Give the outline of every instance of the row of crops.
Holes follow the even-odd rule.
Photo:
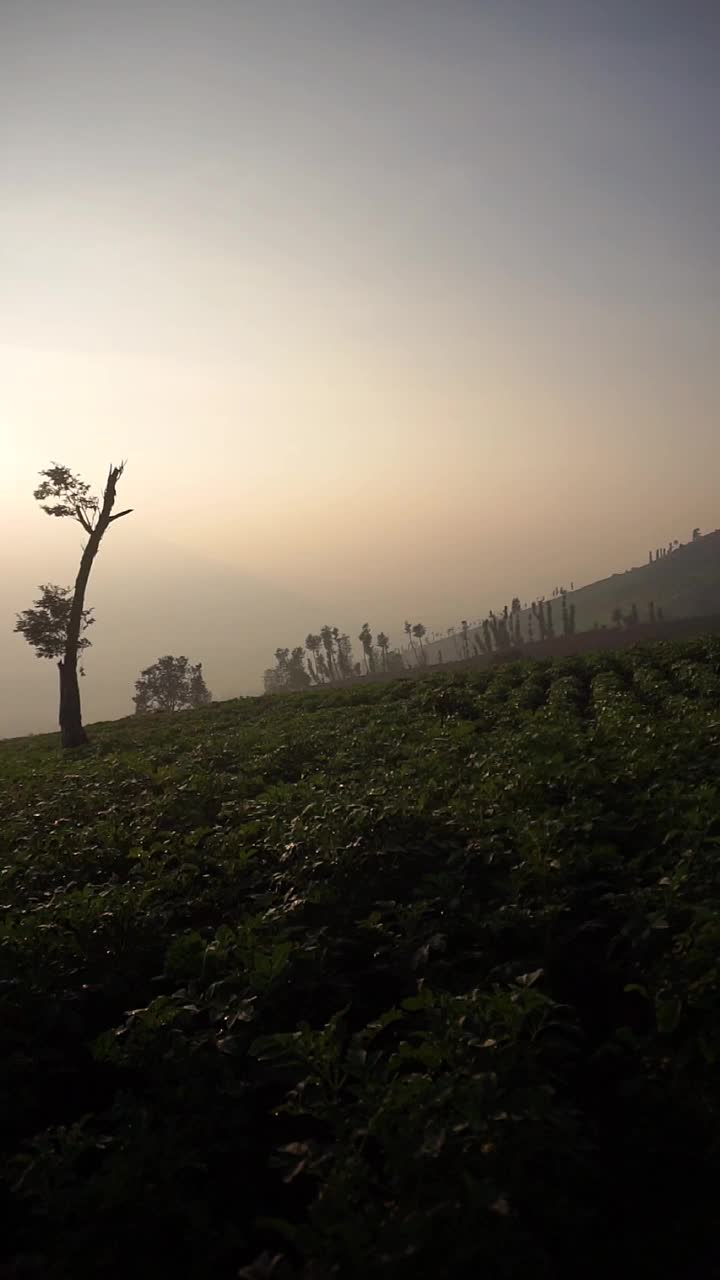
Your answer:
[[[202,1276],[319,1280],[331,1277],[546,1276],[604,1275],[614,1266],[645,1275],[712,1275],[718,1263],[713,1194],[720,1168],[720,914],[720,639],[710,638],[553,662],[515,662],[471,673],[217,704],[199,712],[95,726],[88,751],[63,756],[54,737],[0,745],[0,1208],[8,1225],[0,1244],[7,1277]]]

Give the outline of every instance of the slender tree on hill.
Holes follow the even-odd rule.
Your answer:
[[[382,631],[377,634],[377,646],[380,651],[383,672],[388,670],[388,662],[389,638],[386,633]]]
[[[31,608],[17,615],[15,630],[23,635],[39,657],[57,659],[60,691],[59,718],[62,746],[71,748],[86,744],[87,736],[83,726],[78,678],[78,658],[90,642],[81,634],[93,620],[91,610],[85,608],[85,597],[91,570],[101,542],[111,523],[130,513],[130,509],[114,513],[117,485],[124,471],[124,464],[110,467],[105,487],[100,499],[91,494],[89,485],[65,466],[54,463],[40,474],[43,480],[33,494],[45,513],[60,518],[70,518],[80,525],[87,537],[74,586],[61,588],[48,584],[40,588],[41,595]]]
[[[419,646],[419,652],[418,661],[420,665],[425,665],[427,661],[427,654],[424,648],[423,639],[426,634],[426,627],[421,623],[415,623],[412,628],[412,635],[418,640]]]
[[[349,679],[353,674],[353,656],[350,638],[347,634],[343,633],[338,635],[337,642],[337,663],[340,675],[343,680]]]
[[[320,635],[325,651],[325,660],[330,680],[334,679],[336,674],[334,648],[333,629],[326,623],[321,629]]]
[[[368,622],[364,622],[358,637],[362,645],[366,670],[367,674],[375,672],[375,658],[372,632],[371,634]]]
[[[321,636],[310,632],[306,638],[305,645],[306,649],[312,656],[312,660],[308,658],[308,666],[311,676],[315,683],[321,683],[320,673],[318,666],[318,655],[321,649],[322,643]]]

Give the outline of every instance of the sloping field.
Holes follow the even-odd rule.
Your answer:
[[[96,726],[88,750],[63,756],[54,737],[0,746],[0,1010],[3,1275],[67,1280],[100,1277],[442,1277],[715,1275],[720,1123],[720,638],[550,662],[516,662],[481,672],[214,705],[206,711]]]

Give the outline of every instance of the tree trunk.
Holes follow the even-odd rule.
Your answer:
[[[68,625],[64,657],[59,664],[60,678],[60,721],[62,745],[68,749],[87,743],[87,736],[83,728],[77,670],[80,636],[86,589],[94,560],[105,532],[112,521],[130,513],[125,511],[112,515],[115,499],[117,482],[122,473],[124,464],[119,467],[111,467],[96,525],[92,528],[87,525],[88,541],[83,551],[75,584]]]
[[[76,665],[65,660],[58,663],[60,683],[60,699],[59,720],[63,747],[72,748],[87,744],[87,736],[82,724],[78,677]]]

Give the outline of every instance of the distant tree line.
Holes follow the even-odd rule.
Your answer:
[[[351,637],[337,627],[326,624],[316,633],[308,633],[304,644],[291,648],[277,648],[274,655],[275,665],[265,670],[263,680],[265,692],[297,691],[311,687],[346,682],[367,675],[382,673],[393,675],[401,674],[410,665],[399,650],[391,648],[389,636],[381,630],[374,637],[368,622],[364,622],[358,634],[362,655],[361,661],[354,658]],[[410,639],[410,649],[416,665],[425,665],[426,653],[422,643],[427,630],[422,623],[412,624],[405,622],[405,630]]]

